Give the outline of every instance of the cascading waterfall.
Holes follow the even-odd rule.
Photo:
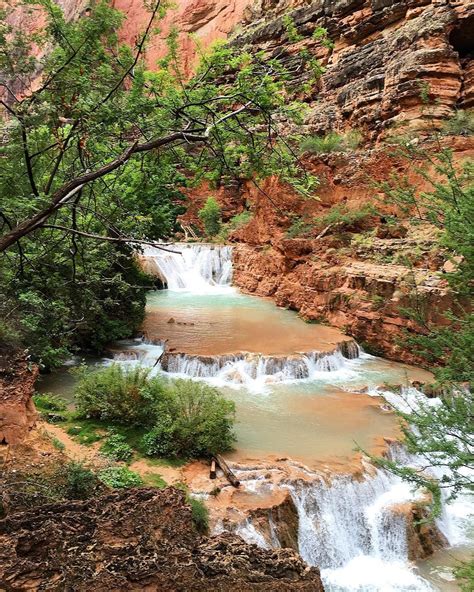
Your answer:
[[[165,282],[168,289],[173,291],[180,290],[186,290],[198,293],[217,287],[221,288],[229,287],[232,279],[232,247],[215,245],[177,243],[166,247],[167,250],[151,247],[145,248],[141,258],[149,272],[153,272]]]
[[[343,342],[332,352],[311,352],[289,356],[265,356],[260,354],[244,353],[214,356],[203,356],[184,354],[166,353],[158,364],[157,362],[164,350],[163,345],[156,345],[137,340],[133,342],[126,342],[127,348],[114,355],[114,360],[122,363],[139,364],[166,371],[170,374],[198,379],[205,379],[227,386],[245,386],[252,389],[261,388],[266,384],[316,379],[328,373],[347,371],[351,360],[357,360],[360,355],[360,349],[356,342],[350,341]]]
[[[299,528],[298,537],[300,554],[309,564],[320,567],[326,591],[335,592],[400,592],[423,592],[433,590],[430,584],[416,573],[408,561],[407,516],[401,505],[423,500],[423,492],[414,490],[412,485],[383,470],[374,469],[359,481],[350,476],[336,477],[329,483],[315,474],[310,482],[306,479],[286,483],[298,512]],[[435,523],[451,546],[470,543],[470,523],[474,515],[474,500],[472,496],[461,495],[453,502],[446,503],[441,517]],[[406,388],[400,396],[390,392],[372,391],[374,395],[386,395],[392,405],[402,408],[408,404],[414,409],[418,401],[426,402],[426,397],[414,388]],[[390,456],[406,466],[424,466],[427,461],[408,454],[401,445],[391,445]],[[255,526],[247,520],[236,530],[247,542],[257,542],[262,533],[256,532]],[[444,473],[437,468],[429,470],[434,477],[441,479]],[[429,405],[439,404],[439,400],[431,399]],[[450,492],[443,492],[446,501]]]

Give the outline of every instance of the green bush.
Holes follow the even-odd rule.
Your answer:
[[[178,380],[170,386],[162,400],[157,406],[157,414],[154,427],[143,437],[143,446],[147,455],[153,456],[182,457],[191,458],[204,457],[231,450],[235,439],[233,425],[235,410],[234,403],[221,397],[216,389],[202,383],[192,381]]]
[[[357,130],[353,130],[345,134],[339,134],[335,132],[331,132],[323,136],[311,136],[302,139],[300,146],[301,152],[308,152],[318,154],[324,154],[334,152],[354,151],[360,144],[362,140],[362,134]]]
[[[197,214],[203,223],[206,234],[210,237],[214,237],[219,233],[221,226],[221,208],[214,197],[209,197],[204,206]]]
[[[453,116],[444,123],[443,130],[447,135],[462,135],[469,136],[474,135],[474,111],[461,110],[457,110]]]
[[[287,238],[296,238],[305,234],[306,234],[312,230],[313,226],[309,221],[304,219],[300,217],[295,217],[293,221],[289,228],[287,229],[286,234]]]
[[[112,431],[99,450],[103,455],[116,461],[122,461],[126,462],[130,461],[133,452],[131,447],[127,444],[126,439],[123,435],[113,432]]]
[[[36,393],[33,397],[33,401],[38,409],[42,411],[56,411],[60,412],[66,410],[66,402],[58,396],[54,394],[50,393]]]
[[[253,213],[248,210],[246,210],[232,217],[227,224],[227,226],[230,231],[236,230],[248,224],[253,217]]]
[[[143,480],[138,474],[123,466],[111,467],[101,470],[98,475],[99,479],[107,486],[116,489],[136,487],[143,484]]]
[[[192,518],[194,525],[199,533],[203,534],[207,534],[209,530],[209,513],[208,509],[205,504],[201,500],[194,498],[190,496],[187,496],[187,500],[191,507],[192,514]]]
[[[70,499],[86,499],[95,494],[100,487],[100,483],[95,473],[90,468],[86,467],[83,463],[75,461],[71,461],[60,466],[54,476],[52,481],[57,483],[62,498]]]
[[[315,218],[314,223],[316,227],[322,229],[331,224],[335,225],[336,224],[347,227],[363,221],[377,214],[376,210],[371,204],[367,204],[356,210],[349,210],[347,206],[343,204],[339,204],[332,207],[324,216]]]
[[[83,367],[79,372],[80,378],[75,390],[75,397],[79,416],[115,422],[127,425],[146,425],[152,420],[154,403],[164,390],[164,383],[160,378],[149,378],[149,369],[139,367],[129,370],[115,364],[105,368],[90,370]]]

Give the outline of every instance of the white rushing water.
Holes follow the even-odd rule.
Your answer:
[[[218,288],[229,288],[232,278],[232,247],[215,245],[177,243],[166,248],[167,250],[150,247],[144,249],[142,257],[150,271],[154,270],[166,283],[168,289],[173,291],[186,290],[199,294]]]
[[[305,354],[289,356],[265,356],[258,354],[245,353],[216,356],[204,356],[167,353],[165,357],[160,358],[164,351],[163,345],[151,343],[138,339],[120,342],[122,350],[114,354],[113,361],[131,366],[140,365],[151,368],[153,373],[164,371],[172,377],[204,380],[216,386],[235,388],[246,388],[253,392],[264,393],[269,386],[277,384],[324,379],[331,373],[331,377],[340,381],[357,375],[356,369],[358,364],[363,361],[358,345],[354,342],[342,352],[338,349],[332,353],[309,352]]]
[[[329,484],[314,473],[313,478],[285,483],[297,508],[299,523],[299,552],[305,561],[320,568],[326,591],[334,592],[425,592],[434,589],[408,560],[408,549],[406,515],[399,506],[422,499],[422,494],[395,476],[381,470],[374,470],[359,480],[346,476],[336,477]],[[342,388],[352,389],[351,381],[361,375],[360,367],[374,358],[362,353],[356,345],[327,354],[308,352],[286,357],[265,356],[257,354],[224,355],[207,357],[168,353],[161,363],[157,361],[163,351],[163,346],[134,341],[114,358],[125,364],[142,364],[153,368],[153,373],[165,370],[172,376],[205,380],[218,386],[238,386],[260,394],[265,393],[265,385],[281,382],[339,379]],[[169,248],[182,253],[169,253],[156,249],[145,249],[143,256],[149,270],[154,269],[171,291],[189,291],[196,294],[206,294],[218,291],[232,290],[232,251],[230,247],[176,244]],[[469,526],[472,522],[474,507],[472,498],[462,496],[446,506],[436,524],[451,545],[461,545],[469,542]],[[236,532],[248,542],[267,548],[281,546],[271,524],[272,541],[268,539],[248,517],[237,527]],[[426,397],[415,389],[408,389],[400,396],[391,392],[382,392],[375,389],[368,394],[385,396],[388,403],[405,411],[415,408]],[[242,477],[243,489],[265,495],[272,486],[266,479],[247,481]],[[406,455],[398,446],[392,450],[405,465],[419,466],[418,458]],[[436,399],[431,399],[429,405],[439,404]],[[439,471],[432,475],[441,479]]]
[[[300,554],[308,563],[319,567],[326,590],[333,592],[422,592],[436,589],[418,574],[415,566],[408,561],[407,514],[400,509],[404,504],[424,500],[424,493],[387,471],[374,469],[373,474],[366,474],[362,480],[356,480],[349,476],[335,477],[329,484],[315,474],[311,483],[306,479],[287,484],[298,512],[299,527],[298,536]],[[448,500],[450,491],[443,491],[444,502],[442,514],[436,521],[436,525],[451,547],[473,544],[474,496],[461,493],[455,500]],[[390,391],[375,391],[371,394],[383,395],[395,407],[414,410],[419,403],[427,404],[425,395],[413,388],[406,388],[398,395]],[[403,465],[420,468],[426,465],[426,460],[406,453],[402,446],[391,446],[391,457]],[[245,540],[259,544],[260,533],[251,522],[247,521],[240,525],[237,531]],[[448,469],[430,468],[425,472],[440,480]],[[430,399],[429,405],[441,404],[438,399]],[[266,539],[264,546],[268,547],[269,543]]]

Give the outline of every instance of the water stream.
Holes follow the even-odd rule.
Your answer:
[[[420,571],[408,561],[407,527],[404,514],[396,511],[396,507],[418,500],[421,494],[399,479],[380,470],[372,470],[358,479],[349,473],[356,443],[366,450],[378,451],[383,442],[381,436],[396,438],[399,433],[393,414],[385,409],[378,388],[385,383],[408,385],[410,379],[430,379],[423,371],[368,355],[339,331],[331,327],[304,323],[295,313],[277,308],[272,302],[241,294],[231,286],[232,270],[232,248],[207,245],[175,245],[176,254],[156,249],[146,249],[141,257],[145,269],[159,276],[168,289],[150,294],[143,338],[117,344],[112,359],[125,365],[143,364],[172,376],[204,380],[221,388],[223,394],[237,403],[237,451],[229,456],[245,488],[263,496],[274,486],[267,478],[268,472],[255,480],[244,464],[280,457],[288,457],[304,464],[305,479],[287,480],[279,484],[290,492],[298,512],[299,526],[299,552],[308,563],[320,567],[326,590],[334,592],[370,592],[450,590],[443,572],[447,560],[433,560],[430,567],[423,563]],[[462,551],[474,541],[472,522],[474,503],[465,497],[447,507],[437,524],[452,546]],[[279,545],[278,537],[272,535],[270,542],[251,520],[245,519],[236,530],[246,540],[266,547]],[[338,474],[328,482],[317,469],[322,466]],[[391,404],[404,405],[393,393],[385,392]],[[406,392],[415,400],[420,393]],[[416,459],[406,458],[406,464],[416,463]]]

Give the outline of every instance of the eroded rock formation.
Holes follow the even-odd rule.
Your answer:
[[[330,2],[323,0],[312,1],[264,0],[248,5],[244,30],[233,40],[237,44],[263,50],[287,64],[291,63],[297,51],[304,47],[321,59],[326,67],[318,88],[303,96],[311,108],[305,123],[309,131],[318,132],[355,127],[370,131],[372,138],[384,133],[388,127],[403,123],[410,127],[419,127],[422,120],[429,118],[435,122],[450,114],[455,106],[468,105],[472,99],[472,60],[474,49],[472,30],[474,3],[469,1],[452,3],[439,0],[349,0]],[[317,27],[324,27],[335,44],[334,49],[325,49],[319,40],[310,37]],[[287,14],[291,16],[302,39],[292,43],[283,19]],[[293,83],[295,90],[301,94],[302,83],[309,77],[310,71],[300,71]],[[420,89],[425,87],[433,105],[430,109],[424,107]]]
[[[37,414],[31,398],[34,384],[38,374],[38,368],[33,364],[29,363],[22,352],[0,352],[0,446],[16,444],[23,441],[35,424]]]
[[[194,530],[190,509],[181,490],[169,488],[165,490],[140,489],[111,494],[93,500],[44,506],[33,511],[10,515],[0,522],[0,586],[10,590],[67,590],[82,591],[137,590],[184,591],[271,590],[323,592],[318,569],[309,567],[290,549],[267,551],[245,543],[237,537],[227,534],[212,538],[203,538]]]

